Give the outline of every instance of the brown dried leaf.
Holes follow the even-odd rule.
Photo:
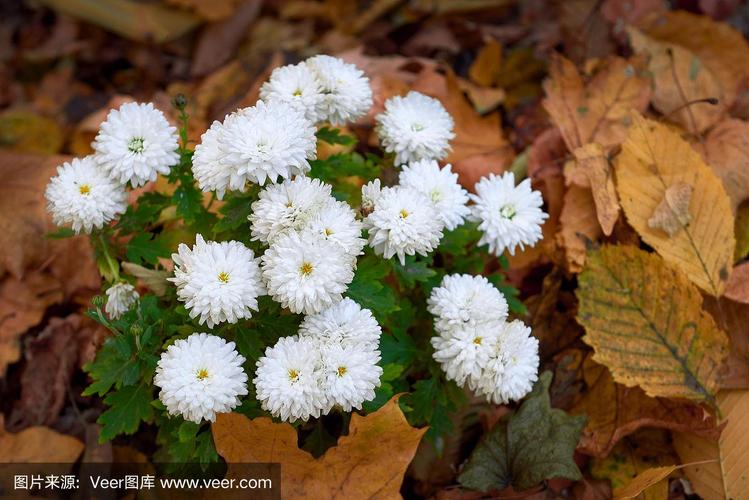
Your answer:
[[[616,488],[613,492],[613,498],[616,500],[624,500],[638,497],[651,487],[660,483],[676,470],[679,466],[671,465],[669,466],[655,467],[643,471],[633,478],[627,485]]]
[[[211,21],[217,21],[228,17],[232,15],[242,0],[165,0],[166,3],[179,7],[191,10],[204,19]]]
[[[628,221],[646,243],[650,245],[668,262],[682,271],[698,286],[714,296],[722,295],[729,276],[735,247],[734,222],[729,199],[719,179],[687,142],[666,125],[635,115],[634,122],[615,162],[619,198]],[[689,209],[692,221],[672,236],[660,229],[654,229],[647,223],[664,198],[668,187],[683,183],[694,187]]]
[[[2,415],[0,415],[0,463],[48,463],[65,464],[75,462],[83,450],[84,444],[76,438],[58,433],[46,427],[31,427],[18,433],[12,434],[5,431]]]
[[[490,39],[478,52],[476,58],[469,69],[468,76],[476,84],[487,87],[494,85],[500,73],[502,60],[502,46],[494,39]]]
[[[734,214],[741,202],[749,198],[749,122],[734,119],[727,119],[716,125],[709,133],[704,143],[704,147],[698,147],[705,161],[715,172],[722,181],[727,193],[731,200],[731,204]]]
[[[649,397],[638,387],[629,388],[614,382],[609,370],[587,358],[583,367],[584,380],[588,388],[583,397],[570,411],[576,414],[585,414],[588,418],[578,449],[586,453],[600,457],[606,456],[621,439],[643,427],[655,427],[691,433],[712,439],[717,439],[720,433],[716,420],[699,405],[685,401]]]
[[[52,154],[57,153],[63,145],[63,132],[57,122],[29,111],[17,110],[7,110],[0,113],[0,146],[14,152],[21,153]]]
[[[363,417],[357,414],[352,415],[348,435],[339,438],[337,446],[330,449],[318,460],[297,447],[297,433],[290,424],[275,423],[269,418],[264,417],[251,420],[239,413],[220,414],[212,427],[217,452],[229,463],[255,462],[280,463],[283,471],[282,498],[322,498],[338,496],[345,498],[398,498],[404,474],[426,429],[417,429],[410,427],[398,406],[396,395],[378,411]]]
[[[560,217],[560,231],[556,234],[557,243],[565,249],[566,261],[570,272],[577,273],[582,270],[586,259],[587,243],[598,240],[603,234],[599,223],[596,218],[596,207],[591,190],[573,185],[568,188],[564,198],[564,203]]]
[[[611,58],[601,65],[603,69],[586,85],[572,62],[556,54],[552,59],[550,67],[550,78],[543,83],[546,96],[543,102],[544,107],[560,130],[569,150],[572,151],[591,142],[599,143],[607,152],[624,140],[629,122],[629,114],[632,108],[642,111],[647,107],[651,93],[648,80],[641,76],[643,63],[638,59],[627,60],[616,57]]]
[[[648,226],[652,229],[661,229],[667,233],[672,237],[691,222],[691,216],[689,212],[689,205],[693,191],[693,187],[688,184],[683,182],[678,182],[665,189],[663,200],[656,207],[652,216],[647,220]]]
[[[579,167],[585,174],[588,179],[596,208],[597,217],[603,231],[604,235],[610,235],[619,215],[620,207],[615,188],[612,169],[602,147],[597,143],[589,143],[573,151]]]
[[[729,299],[744,303],[749,304],[749,262],[745,262],[735,267],[728,282],[724,296]]]
[[[720,389],[749,389],[749,322],[745,319],[749,318],[749,305],[729,300],[725,296],[720,298],[720,306],[715,298],[705,296],[704,308],[712,315],[719,327],[728,334],[731,344],[731,349],[728,357],[721,371],[720,382]]]

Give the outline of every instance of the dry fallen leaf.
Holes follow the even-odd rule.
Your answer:
[[[588,255],[584,271],[578,278],[577,296],[580,302],[577,318],[587,331],[583,340],[594,349],[593,359],[609,368],[615,381],[629,387],[640,386],[649,396],[687,399],[707,402],[714,406],[719,380],[720,369],[729,352],[729,340],[710,315],[702,309],[703,300],[698,288],[691,283],[684,274],[669,266],[657,255],[632,246],[606,246]]]
[[[212,427],[217,452],[229,463],[255,462],[280,463],[283,475],[282,498],[330,498],[338,496],[342,498],[398,498],[404,474],[426,429],[415,429],[408,424],[398,405],[396,395],[378,411],[366,416],[352,414],[348,435],[340,437],[337,444],[318,459],[298,448],[296,431],[290,424],[274,423],[270,418],[262,417],[251,420],[241,414],[220,414]]]
[[[716,399],[722,415],[721,421],[725,426],[717,443],[713,441],[687,434],[675,433],[673,443],[682,463],[688,464],[696,462],[715,461],[714,463],[702,463],[684,468],[685,472],[696,492],[705,500],[730,499],[744,499],[749,489],[749,452],[749,433],[746,428],[746,419],[749,412],[749,390],[721,391]]]
[[[653,398],[648,396],[638,387],[629,388],[614,382],[608,369],[594,362],[588,356],[583,366],[583,376],[588,389],[583,395],[582,399],[571,409],[572,413],[585,414],[588,418],[578,449],[586,453],[600,457],[606,456],[621,439],[643,427],[655,427],[692,433],[704,437],[717,440],[720,431],[715,419],[700,406],[694,403],[664,398]]]
[[[678,182],[665,189],[663,200],[656,206],[652,216],[647,220],[648,226],[652,229],[660,229],[666,232],[669,236],[673,236],[689,224],[691,220],[691,216],[689,212],[689,206],[693,190],[692,186],[683,182]]]
[[[19,110],[7,110],[0,113],[0,146],[11,151],[22,153],[53,154],[59,151],[63,144],[64,137],[60,126],[56,121],[29,111]]]
[[[720,389],[749,389],[749,324],[746,320],[749,316],[749,305],[729,300],[725,296],[720,298],[720,303],[712,297],[705,297],[704,307],[713,317],[721,329],[728,334],[731,344],[731,349],[728,357],[722,368],[720,376]]]
[[[468,76],[476,84],[487,87],[494,85],[499,75],[501,69],[502,55],[502,47],[495,39],[490,39],[478,52],[476,58],[469,69]]]
[[[555,238],[560,246],[565,249],[566,263],[570,272],[577,273],[581,271],[585,262],[588,243],[596,241],[603,235],[600,224],[596,221],[596,207],[593,195],[590,189],[578,187],[577,185],[571,185],[565,195],[563,208],[559,219],[560,229]]]
[[[179,7],[188,9],[193,11],[201,17],[210,21],[216,21],[231,16],[239,5],[244,0],[164,0],[169,4]]]
[[[619,215],[620,207],[615,188],[612,170],[603,148],[597,143],[589,143],[573,151],[579,169],[583,171],[588,179],[596,209],[596,214],[604,235],[610,235]]]
[[[711,129],[703,145],[699,145],[698,149],[702,154],[705,161],[715,172],[722,181],[727,193],[731,199],[732,208],[735,213],[741,202],[749,198],[749,122],[733,119],[728,119],[721,122]]]
[[[65,464],[75,462],[84,448],[83,443],[76,438],[58,433],[51,429],[42,426],[28,428],[20,432],[12,434],[5,431],[2,415],[0,415],[0,463],[48,463]]]
[[[602,65],[603,69],[586,85],[572,62],[556,54],[550,64],[550,78],[543,83],[546,96],[543,102],[544,107],[560,130],[570,152],[591,142],[599,143],[607,151],[621,143],[626,136],[626,131],[630,121],[629,114],[633,108],[639,111],[644,111],[648,104],[651,92],[648,80],[642,76],[643,64],[640,59],[627,60],[615,57],[609,59]]]
[[[676,133],[663,124],[635,115],[634,122],[615,162],[619,198],[627,219],[646,243],[650,245],[669,263],[677,267],[702,289],[715,296],[723,294],[730,273],[735,245],[733,216],[729,199],[719,179],[687,142]],[[654,229],[647,223],[664,199],[668,187],[682,183],[695,187],[688,207],[692,221],[672,236],[660,229]]]
[[[623,500],[635,498],[651,487],[661,482],[679,467],[671,464],[670,466],[655,467],[643,471],[636,476],[626,485],[613,490],[613,498],[616,500]]]
[[[738,302],[749,304],[749,262],[745,262],[735,267],[732,272],[727,285],[725,293],[725,297]]]

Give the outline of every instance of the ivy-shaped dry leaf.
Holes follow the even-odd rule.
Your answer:
[[[652,216],[648,220],[648,226],[652,229],[661,229],[666,232],[669,236],[673,236],[690,223],[691,219],[689,212],[689,205],[693,190],[692,186],[684,182],[680,182],[668,187],[665,191],[663,200],[655,209]]]
[[[720,368],[728,353],[729,341],[725,333],[719,329],[712,317],[702,310],[702,297],[699,290],[680,272],[667,265],[662,258],[632,246],[607,246],[589,254],[584,271],[580,274],[577,295],[580,301],[577,319],[587,330],[583,340],[594,349],[593,359],[609,368],[615,381],[630,387],[639,386],[651,397],[683,398],[715,404],[714,397],[718,387]]]
[[[728,196],[720,180],[686,141],[666,125],[635,115],[627,139],[622,145],[622,151],[615,161],[618,192],[621,204],[628,221],[647,244],[651,245],[666,261],[680,269],[696,284],[711,295],[720,296],[725,289],[732,265],[735,245],[734,232],[734,220]],[[648,223],[663,202],[669,187],[685,184],[694,187],[688,209],[691,222],[686,226],[680,222],[682,229],[672,235],[659,227],[655,229]]]

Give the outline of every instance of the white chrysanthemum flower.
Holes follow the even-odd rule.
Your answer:
[[[308,225],[319,211],[334,199],[331,195],[331,186],[316,179],[302,176],[298,176],[292,180],[287,180],[280,184],[270,184],[260,192],[258,200],[252,203],[252,212],[248,218],[251,223],[251,229],[252,239],[268,244],[273,242],[279,236],[291,230],[301,230]]]
[[[260,90],[260,97],[264,102],[277,101],[285,102],[301,112],[314,124],[321,120],[321,110],[325,97],[322,92],[321,84],[315,75],[304,62],[294,65],[287,65],[274,69],[268,81],[263,84]]]
[[[497,337],[492,353],[476,390],[494,404],[505,404],[511,401],[517,401],[531,391],[534,383],[538,377],[539,358],[538,349],[538,340],[531,335],[531,329],[520,321],[516,320],[506,324]]]
[[[361,254],[367,241],[361,235],[363,226],[362,222],[356,219],[356,214],[347,203],[330,198],[329,202],[313,217],[307,227],[312,232],[341,246],[348,255],[355,257]]]
[[[334,125],[341,125],[357,119],[367,113],[372,105],[372,92],[369,81],[362,71],[352,64],[346,63],[341,59],[326,55],[319,55],[311,58],[305,62],[307,66],[315,75],[320,84],[324,96],[320,109],[320,120],[329,122]]]
[[[385,111],[376,117],[376,129],[385,151],[395,154],[395,164],[400,165],[424,159],[442,160],[450,149],[449,142],[454,136],[453,130],[454,120],[438,100],[415,91],[410,91],[405,97],[397,96],[392,97],[385,102]]]
[[[376,179],[362,186],[362,208],[368,212],[374,209],[375,204],[382,192],[381,183],[380,179]]]
[[[117,319],[130,309],[138,300],[140,296],[133,285],[125,282],[121,282],[113,285],[105,291],[107,298],[105,308],[106,314],[112,319]]]
[[[374,205],[374,210],[364,219],[364,227],[368,230],[370,246],[380,255],[387,259],[397,255],[401,263],[405,265],[405,255],[419,254],[424,256],[437,247],[442,236],[443,224],[433,204],[424,194],[412,188],[403,186],[383,188]]]
[[[254,383],[256,388],[257,398],[261,403],[262,408],[270,412],[274,416],[286,421],[306,420],[310,417],[317,417],[329,405],[322,388],[322,365],[319,347],[315,341],[309,338],[300,339],[293,336],[280,338],[274,346],[266,349],[265,355],[258,360]]]
[[[170,415],[181,415],[188,420],[199,424],[203,419],[213,422],[217,413],[227,413],[240,404],[239,396],[247,395],[247,376],[242,367],[245,360],[235,349],[235,344],[216,336],[205,333],[194,333],[187,338],[178,340],[163,352],[157,366],[153,384],[161,388],[159,398],[166,407]]]
[[[58,167],[56,176],[52,177],[46,189],[47,210],[52,215],[54,223],[59,226],[71,225],[76,234],[82,231],[89,234],[94,228],[99,229],[125,211],[127,207],[127,195],[123,186],[110,178],[98,168],[92,155],[81,159],[76,158]]]
[[[175,264],[173,277],[168,279],[177,285],[177,298],[184,302],[192,318],[199,317],[200,324],[206,323],[209,329],[224,321],[232,323],[244,318],[250,318],[253,312],[258,310],[257,297],[265,293],[259,267],[259,259],[255,258],[253,251],[237,241],[219,242],[205,242],[201,234],[197,234],[195,247],[190,248],[183,243],[178,246],[178,253],[172,254],[172,258]]]
[[[342,247],[331,241],[322,238],[310,232],[288,232],[278,237],[262,257],[262,274],[267,286],[269,295],[283,306],[296,313],[314,314],[340,301],[354,275],[355,259],[347,254]]]
[[[255,106],[242,109],[227,116],[222,124],[214,123],[201,139],[202,143],[196,149],[193,159],[193,174],[204,191],[215,190],[222,195],[226,190],[245,191],[247,182],[263,185],[268,179],[272,182],[308,172],[310,168],[309,160],[316,158],[316,139],[314,126],[302,113],[290,105],[280,101],[264,102],[259,100]]]
[[[130,182],[133,187],[138,187],[150,181],[155,181],[158,174],[167,175],[172,167],[179,162],[177,129],[170,125],[163,113],[151,104],[125,103],[118,109],[110,111],[92,144],[97,162],[112,178],[124,184]]]
[[[466,326],[431,338],[431,342],[434,349],[433,358],[440,364],[448,379],[453,380],[461,386],[468,382],[470,389],[475,389],[481,379],[484,368],[489,361],[497,335],[504,326],[500,323],[485,323],[473,326]]]
[[[540,192],[532,190],[530,179],[526,179],[516,186],[513,172],[507,172],[501,177],[493,174],[482,178],[475,186],[476,194],[469,195],[474,203],[470,208],[471,212],[470,219],[480,223],[479,228],[483,233],[478,245],[488,244],[490,252],[498,256],[507,249],[512,256],[517,246],[524,250],[525,245],[532,246],[542,238],[541,225],[549,216],[541,210],[543,200]]]
[[[383,371],[381,367],[377,365],[380,359],[380,353],[376,350],[367,349],[361,346],[352,345],[346,346],[332,344],[322,347],[323,381],[323,387],[328,399],[328,408],[324,411],[329,411],[331,407],[338,405],[345,411],[350,411],[354,408],[360,409],[363,402],[375,399],[375,388],[380,385],[380,378]]]
[[[303,337],[309,337],[319,340],[325,345],[338,344],[344,347],[354,346],[374,350],[378,348],[382,331],[380,326],[369,309],[364,309],[357,303],[349,298],[343,298],[341,301],[319,313],[306,316],[299,327],[299,335]]]
[[[435,317],[435,330],[445,332],[466,327],[487,324],[501,324],[506,320],[508,312],[508,305],[504,295],[483,276],[473,276],[466,274],[452,274],[444,277],[439,287],[433,288],[428,301],[428,309]]]
[[[420,160],[404,166],[399,177],[399,183],[417,190],[428,196],[434,204],[447,229],[451,230],[462,224],[465,218],[470,212],[467,206],[468,199],[468,193],[458,182],[458,174],[451,172],[451,165],[447,164],[444,168],[440,168],[436,160]]]

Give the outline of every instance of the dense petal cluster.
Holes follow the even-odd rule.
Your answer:
[[[468,194],[466,190],[462,188],[458,181],[458,174],[452,172],[449,164],[441,169],[436,160],[419,160],[403,167],[399,177],[399,185],[410,187],[426,195],[433,203],[439,216],[447,229],[452,230],[463,223],[470,211],[467,206]]]
[[[531,189],[530,179],[526,179],[516,186],[513,172],[508,172],[501,176],[490,175],[481,179],[475,186],[476,194],[469,195],[474,204],[470,206],[471,213],[468,219],[479,223],[479,228],[483,233],[478,245],[488,244],[489,251],[499,256],[506,250],[513,256],[517,246],[524,250],[525,245],[532,246],[542,238],[541,224],[549,217],[541,208],[543,204],[541,193]]]
[[[428,308],[435,318],[435,330],[437,334],[430,340],[434,349],[433,357],[439,363],[448,378],[460,385],[465,385],[491,402],[501,404],[520,399],[528,393],[537,379],[539,361],[537,340],[531,334],[531,330],[520,321],[507,322],[508,307],[504,296],[482,276],[448,275],[443,280],[440,286],[433,289],[428,302]]]
[[[217,413],[229,412],[241,403],[239,397],[247,394],[247,376],[242,367],[245,360],[235,349],[234,343],[206,333],[195,333],[184,339],[178,340],[164,351],[157,365],[154,381],[155,385],[161,388],[159,397],[170,415],[180,415],[187,420],[198,423],[204,420],[214,421]]]
[[[377,254],[389,259],[396,255],[403,265],[405,261],[405,256],[419,254],[424,256],[437,247],[442,236],[444,225],[433,203],[425,194],[410,187],[398,186],[383,188],[374,201],[372,210],[364,220],[364,227],[368,230],[369,244]]]
[[[76,158],[58,167],[56,176],[52,177],[46,189],[47,210],[52,216],[54,223],[59,226],[71,225],[76,233],[82,232],[89,233],[94,229],[101,228],[127,210],[127,195],[123,186],[109,177],[99,168],[91,155],[81,159]]]
[[[263,84],[260,90],[260,98],[265,102],[280,101],[286,103],[303,113],[310,122],[317,123],[323,118],[325,96],[322,89],[322,85],[315,74],[305,62],[294,65],[287,65],[274,69],[268,81]]]
[[[106,290],[106,296],[105,313],[112,319],[117,319],[130,309],[138,300],[140,296],[133,285],[125,282],[121,282],[113,285]]]
[[[385,102],[385,111],[376,117],[376,129],[383,147],[387,152],[395,154],[395,164],[399,165],[424,159],[440,160],[445,158],[450,148],[449,142],[454,136],[453,127],[455,122],[439,100],[411,90],[406,96],[393,96]]]
[[[226,117],[223,123],[215,122],[203,136],[193,155],[193,175],[203,191],[215,190],[220,197],[228,190],[245,191],[247,182],[263,185],[269,180],[275,183],[279,178],[288,179],[295,175],[306,173],[310,168],[309,160],[316,158],[316,138],[313,123],[306,118],[304,113],[288,103],[278,100],[267,102],[258,101],[255,106],[242,109]]]
[[[112,178],[123,184],[130,183],[134,188],[155,180],[158,174],[166,175],[179,160],[178,150],[178,136],[176,128],[170,125],[163,113],[154,107],[152,103],[125,103],[118,109],[111,110],[101,126],[92,146],[95,152],[96,161]]]
[[[340,125],[353,121],[366,114],[372,105],[373,99],[369,80],[359,68],[338,58],[326,55],[317,55],[305,61],[306,65],[316,77],[324,96],[318,110],[319,121],[327,121],[334,125]]]
[[[237,241],[221,242],[205,241],[200,233],[196,237],[196,244],[191,248],[181,243],[177,252],[171,256],[174,262],[174,277],[168,279],[176,284],[178,299],[184,302],[192,318],[199,317],[200,324],[206,323],[209,329],[224,321],[234,323],[243,318],[250,318],[253,312],[258,310],[257,298],[265,293],[259,267],[259,259],[255,258],[253,251]]]
[[[349,299],[345,299],[317,314],[307,316],[300,327],[299,335],[281,338],[275,346],[266,349],[265,354],[257,363],[256,377],[254,383],[262,407],[283,420],[293,421],[327,414],[333,407],[338,406],[345,410],[360,409],[364,402],[375,398],[375,390],[380,384],[382,368],[378,366],[380,355],[378,348],[381,329],[369,310],[363,309],[355,302]]]

